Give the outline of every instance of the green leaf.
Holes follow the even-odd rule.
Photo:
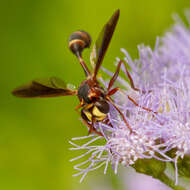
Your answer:
[[[177,162],[178,166],[178,172],[179,176],[185,177],[190,179],[190,155],[185,155],[183,159],[181,158],[178,159],[178,164]]]
[[[175,190],[185,190],[185,188],[180,186],[176,186],[174,181],[168,177],[165,173],[166,168],[166,164],[165,162],[154,159],[138,159],[132,167],[137,171],[135,172],[141,173],[154,177],[154,178],[159,180],[171,188]]]
[[[166,163],[155,159],[138,159],[133,166],[133,167],[137,172],[147,174],[145,175],[149,175],[155,178],[158,178],[163,172],[164,174],[164,172],[166,168]]]

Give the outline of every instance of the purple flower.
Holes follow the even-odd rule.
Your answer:
[[[133,165],[138,159],[156,159],[161,161],[174,163],[176,171],[176,185],[178,181],[177,177],[178,173],[177,162],[179,157],[183,159],[183,156],[190,153],[190,66],[190,30],[182,22],[178,21],[162,38],[157,39],[154,50],[143,45],[138,46],[139,54],[139,58],[133,61],[126,50],[120,50],[126,55],[124,59],[131,69],[130,73],[134,81],[135,86],[142,91],[136,91],[131,88],[129,84],[124,78],[118,77],[117,82],[125,87],[116,93],[113,98],[115,103],[122,113],[132,129],[130,131],[116,109],[110,103],[110,111],[108,115],[109,123],[106,124],[102,122],[95,123],[95,128],[103,134],[103,137],[93,135],[77,138],[73,138],[71,144],[75,147],[71,150],[83,150],[86,152],[71,160],[72,161],[85,157],[87,159],[79,164],[75,165],[75,169],[79,171],[78,175],[82,175],[81,182],[89,171],[92,171],[104,165],[105,167],[104,173],[106,173],[108,165],[110,162],[116,174],[119,163],[125,166]],[[80,141],[85,140],[84,144],[80,145],[74,143],[75,140]],[[108,75],[112,76],[114,74],[104,68],[103,69]],[[102,83],[107,86],[107,82],[101,79]],[[174,151],[174,156],[168,153],[172,150]],[[121,70],[126,74],[124,68]]]

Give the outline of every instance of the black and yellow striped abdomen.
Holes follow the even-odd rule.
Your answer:
[[[89,34],[87,32],[83,31],[75,31],[77,32],[73,32],[70,37],[69,40],[69,47],[71,51],[75,54],[80,53],[81,55],[81,51],[82,52],[84,48],[86,48],[90,47],[91,42],[91,38]]]
[[[93,122],[100,121],[104,120],[107,116],[107,114],[109,111],[109,104],[105,101],[97,101],[97,102],[85,105],[81,111],[81,115],[84,120],[92,122],[93,120]]]

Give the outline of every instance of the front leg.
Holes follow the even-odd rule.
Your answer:
[[[84,103],[83,98],[80,103],[80,104],[75,107],[75,111],[80,114],[79,109],[84,106]]]
[[[107,90],[109,95],[110,91],[110,89],[111,89],[119,74],[120,68],[121,68],[121,64],[123,64],[125,69],[126,74],[129,80],[131,88],[136,91],[141,91],[141,90],[135,87],[134,82],[129,72],[125,63],[123,62],[125,61],[120,60],[117,66],[116,70],[114,74],[110,80]],[[143,93],[145,92],[143,91],[142,91]]]
[[[133,90],[138,91],[142,91],[140,92],[144,93],[146,92],[135,87],[134,82],[129,72],[125,63],[121,60],[120,60],[118,65],[117,66],[116,70],[109,83],[107,91],[108,91],[107,96],[107,97],[111,96],[117,92],[119,89],[122,92],[120,88],[116,87],[116,88],[111,89],[119,74],[120,68],[121,68],[121,64],[123,64],[125,69],[125,71],[127,75],[130,82],[130,85]],[[142,108],[143,109],[149,112],[151,112],[157,114],[157,112],[155,112],[152,110],[148,108],[141,106],[133,99],[129,96],[128,95],[128,99],[135,105]],[[150,92],[152,91],[147,91]]]
[[[126,119],[124,115],[114,102],[111,98],[112,97],[107,97],[107,99],[114,107],[120,115],[127,127],[131,133],[133,132],[131,127]]]
[[[146,111],[151,112],[155,114],[158,114],[158,112],[156,112],[149,108],[139,105],[132,97],[128,96],[128,98],[135,106],[140,107],[140,108],[145,110]]]

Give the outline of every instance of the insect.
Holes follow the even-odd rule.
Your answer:
[[[92,71],[89,70],[82,57],[82,51],[86,48],[90,47],[91,41],[91,37],[87,32],[81,31],[77,31],[71,34],[69,41],[69,47],[70,49],[78,59],[86,75],[86,79],[82,82],[77,90],[69,89],[65,83],[61,79],[54,77],[43,79],[34,80],[27,84],[19,87],[13,90],[12,95],[23,98],[44,97],[53,97],[62,96],[77,95],[79,99],[80,103],[76,108],[76,110],[81,109],[80,113],[83,121],[89,128],[89,133],[95,133],[102,136],[102,133],[96,130],[94,126],[94,122],[102,122],[106,119],[110,109],[110,104],[112,104],[121,116],[127,127],[131,130],[131,129],[123,114],[114,103],[111,97],[114,94],[120,89],[118,88],[112,88],[114,83],[118,76],[120,69],[122,63],[125,63],[121,60],[118,65],[114,74],[110,80],[107,89],[101,87],[97,79],[97,75],[110,42],[119,18],[120,12],[121,11],[117,10],[103,28],[94,46],[90,56],[91,60],[91,63],[94,67]],[[135,88],[133,81],[128,71],[126,65],[125,68],[132,88],[138,91],[139,89]]]

